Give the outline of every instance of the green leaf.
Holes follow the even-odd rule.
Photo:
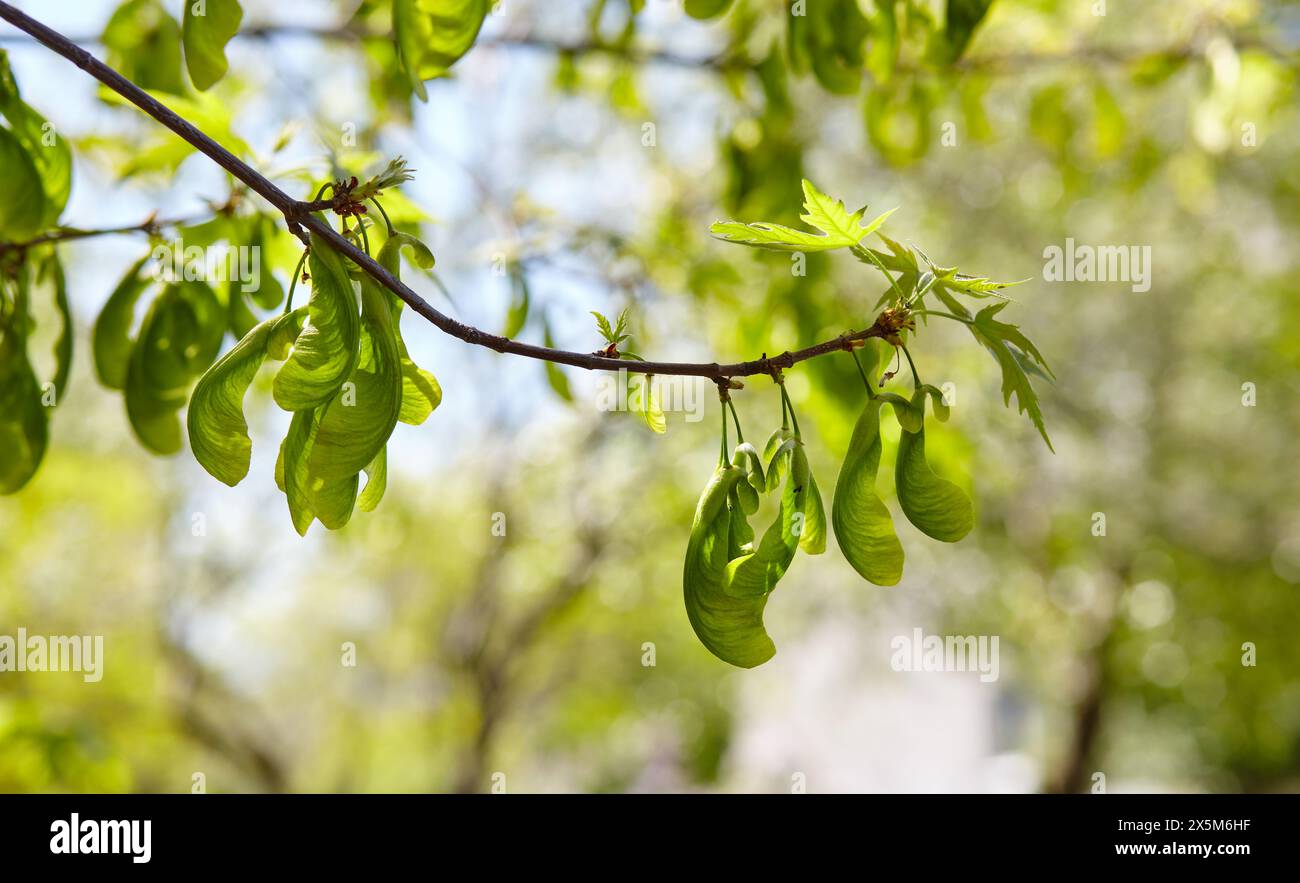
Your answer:
[[[281,408],[291,411],[312,409],[329,402],[355,367],[358,356],[360,325],[356,293],[341,256],[319,236],[312,234],[309,263],[312,291],[308,306],[308,320],[289,358],[276,375],[273,385],[273,397]]]
[[[787,14],[788,42],[792,68],[800,72],[811,68],[819,83],[827,90],[837,94],[852,94],[859,86],[864,69],[864,42],[872,27],[856,2],[811,2],[798,14]]]
[[[616,342],[614,332],[608,319],[602,313],[595,311],[589,311],[596,320],[598,330],[604,340],[609,343]]]
[[[246,217],[232,233],[239,245],[258,250],[258,277],[251,281],[256,287],[246,291],[247,281],[232,279],[230,283],[230,298],[233,303],[248,295],[264,310],[276,309],[284,302],[285,291],[273,272],[274,268],[272,257],[274,250],[271,244],[277,235],[277,228],[273,219],[266,215],[259,214]]]
[[[190,383],[210,365],[215,358],[225,331],[225,311],[209,286],[196,280],[169,285],[152,303],[132,347],[124,388],[126,409],[132,426],[141,442],[149,449],[161,455],[176,454],[181,448],[182,433],[178,411],[185,403]]]
[[[40,279],[51,284],[55,308],[60,318],[60,331],[54,345],[55,365],[55,372],[52,382],[56,402],[63,402],[70,374],[73,351],[73,323],[66,288],[66,278],[56,250],[51,249],[40,265]]]
[[[157,0],[127,0],[116,9],[106,25],[100,40],[108,52],[108,64],[142,88],[175,93],[183,92],[181,47],[182,29]]]
[[[901,433],[895,470],[896,490],[900,506],[910,522],[929,537],[945,542],[957,542],[971,530],[974,523],[973,512],[970,500],[960,488],[935,474],[926,461],[924,427],[913,433],[906,430]],[[913,405],[924,412],[925,391],[917,391],[912,398]]]
[[[903,550],[895,532],[889,511],[876,492],[876,482],[882,447],[879,429],[880,400],[870,399],[856,422],[845,459],[836,483],[832,508],[832,527],[844,557],[864,579],[881,586],[895,585],[900,581],[904,562]]]
[[[688,16],[698,20],[705,20],[718,17],[727,12],[732,4],[733,0],[685,0],[684,9]]]
[[[864,208],[850,214],[842,202],[834,200],[822,193],[809,180],[803,179],[805,214],[800,216],[804,222],[821,232],[815,234],[767,222],[745,223],[732,221],[716,222],[709,229],[715,237],[731,242],[772,250],[787,252],[821,251],[856,246],[863,239],[879,228],[894,210],[888,211],[863,226]]]
[[[181,432],[178,411],[186,403],[184,386],[159,385],[152,376],[151,360],[171,360],[169,335],[175,323],[169,293],[163,293],[151,304],[131,351],[124,386],[124,398],[129,421],[137,437],[146,448],[160,455],[173,455],[181,450]]]
[[[243,411],[243,401],[248,389],[268,354],[268,346],[277,330],[296,324],[303,318],[301,309],[292,314],[271,318],[257,325],[201,377],[190,398],[187,421],[191,449],[196,459],[209,474],[231,487],[237,485],[248,473],[252,445]]]
[[[185,6],[182,24],[182,39],[186,65],[193,83],[198,90],[205,91],[222,78],[228,70],[225,47],[238,31],[244,13],[238,0],[184,0]]]
[[[47,415],[41,401],[41,390],[26,354],[20,349],[10,349],[7,344],[0,344],[0,495],[12,494],[23,488],[35,474],[43,458],[48,442]]]
[[[510,277],[512,292],[512,298],[507,314],[501,336],[508,338],[514,338],[522,331],[529,317],[530,301],[530,288],[525,273],[516,265],[512,265],[510,272]]]
[[[141,273],[151,256],[147,255],[130,267],[108,298],[95,323],[92,336],[92,346],[96,372],[102,384],[111,389],[124,389],[132,345],[130,332],[133,322],[135,305],[152,281]]]
[[[1025,364],[1034,365],[1051,377],[1051,372],[1037,348],[1013,325],[997,321],[994,317],[1007,305],[1005,301],[988,306],[975,315],[973,325],[968,326],[975,338],[992,353],[1001,368],[1004,403],[1009,406],[1011,395],[1015,394],[1019,411],[1028,415],[1050,449],[1054,450],[1045,428],[1040,405],[1025,368]]]
[[[947,61],[952,62],[960,58],[964,52],[976,28],[984,18],[994,0],[947,0],[944,32],[947,49]]]
[[[723,591],[722,584],[726,575],[732,543],[732,509],[726,505],[730,492],[743,475],[742,470],[729,466],[717,469],[700,497],[695,515],[685,560],[683,581],[686,610],[693,629],[706,648],[721,660],[738,667],[751,668],[765,662],[775,654],[775,647],[763,626],[763,612],[767,599],[766,595],[749,598],[734,597]]]
[[[26,271],[20,271],[16,283],[15,297],[16,311],[7,316],[0,311],[0,495],[12,494],[23,488],[35,474],[42,460],[48,444],[48,413],[43,404],[40,386],[28,357],[26,342],[27,322],[26,308],[28,277]]]
[[[567,402],[573,402],[573,396],[566,376],[557,364],[545,360],[544,365],[547,381],[551,388],[559,398]],[[543,323],[543,345],[554,349],[555,345],[549,322],[544,316]]]
[[[21,100],[16,83],[9,67],[7,55],[0,50],[0,113],[8,122],[12,136],[21,144],[37,173],[44,199],[40,204],[40,229],[55,225],[67,202],[71,188],[72,161],[71,150],[66,140],[60,136],[41,114]],[[0,162],[0,168],[8,168],[7,164]]]
[[[629,399],[636,397],[635,408],[651,431],[660,434],[665,433],[667,428],[666,419],[653,385],[651,375],[636,375],[641,377],[636,392],[629,391]],[[631,385],[631,379],[629,379],[629,389]]]
[[[32,238],[42,230],[47,205],[42,182],[34,162],[17,138],[8,129],[0,128],[0,184],[0,240],[21,241]]]
[[[491,6],[491,0],[394,0],[393,9],[394,36],[400,60],[407,73],[412,88],[421,101],[428,100],[423,81],[444,75],[473,45]]]

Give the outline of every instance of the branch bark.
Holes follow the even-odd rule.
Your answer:
[[[12,251],[21,251],[43,245],[110,235],[120,235],[136,233],[154,234],[168,228],[188,226],[206,220],[210,216],[164,219],[160,220],[152,215],[139,223],[112,227],[88,229],[67,227],[59,227],[25,241],[10,243],[0,242],[0,254]]]
[[[519,342],[464,324],[440,312],[310,210],[312,203],[299,202],[174,111],[61,34],[6,3],[0,1],[0,18],[26,33],[131,102],[216,163],[282,213],[291,231],[306,244],[311,241],[306,231],[314,233],[409,305],[415,312],[446,333],[471,344],[514,355],[586,369],[660,375],[698,376],[720,381],[726,378],[770,374],[805,360],[836,351],[851,349],[851,341],[885,336],[888,332],[879,320],[868,329],[850,333],[798,351],[731,364],[628,361],[592,353],[572,352]]]

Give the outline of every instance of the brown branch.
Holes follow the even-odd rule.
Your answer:
[[[886,330],[878,322],[864,331],[853,332],[798,351],[734,364],[657,362],[630,362],[589,353],[571,352],[519,342],[464,324],[440,312],[310,210],[311,203],[297,201],[202,131],[67,38],[5,2],[0,2],[0,17],[70,61],[161,123],[283,213],[291,231],[306,244],[311,241],[305,229],[320,237],[442,331],[468,343],[506,353],[592,370],[619,371],[660,375],[699,376],[713,379],[768,374],[805,360],[836,351],[850,349],[852,341],[885,336]]]
[[[78,240],[108,235],[118,235],[138,233],[156,234],[166,228],[189,226],[206,220],[211,216],[158,220],[153,214],[139,223],[113,227],[89,229],[61,227],[25,241],[12,243],[0,242],[0,254],[11,251],[20,251],[46,244]]]
[[[1057,51],[1016,51],[967,55],[946,66],[901,62],[899,70],[909,73],[979,72],[997,75],[1014,75],[1025,69],[1074,64],[1123,66],[1155,58],[1186,60],[1200,55],[1203,47],[1194,41],[1167,45],[1080,45]],[[741,54],[725,51],[708,55],[686,55],[658,47],[646,47],[627,42],[591,38],[571,40],[530,33],[504,34],[484,36],[476,42],[477,47],[532,51],[564,56],[606,55],[631,63],[720,72],[753,69],[758,62]],[[347,24],[330,26],[297,25],[288,23],[266,23],[241,29],[235,37],[254,40],[294,37],[344,43],[393,40],[392,34]],[[1255,34],[1231,33],[1226,35],[1237,50],[1259,50],[1287,64],[1300,64],[1297,48],[1273,42]],[[100,35],[69,37],[69,41],[81,45],[101,44]],[[26,40],[22,35],[0,35],[0,44]]]

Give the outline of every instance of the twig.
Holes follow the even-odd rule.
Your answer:
[[[160,220],[152,216],[139,223],[114,227],[89,229],[73,228],[59,228],[25,241],[10,243],[0,242],[0,254],[10,251],[20,251],[46,244],[77,240],[101,236],[140,233],[154,234],[166,228],[189,226],[204,221],[208,217],[179,218]]]
[[[311,244],[307,230],[320,237],[441,330],[468,343],[502,352],[592,370],[618,371],[628,369],[627,361],[587,353],[571,352],[519,342],[464,324],[440,312],[312,212],[315,204],[298,201],[169,108],[67,38],[4,2],[0,2],[0,17],[64,57],[157,120],[263,198],[283,214],[290,229],[305,244]],[[818,356],[848,348],[849,341],[885,336],[886,330],[878,322],[866,330],[851,333],[793,352],[732,364],[707,363],[637,362],[636,372],[662,375],[699,376],[713,379],[766,374]]]

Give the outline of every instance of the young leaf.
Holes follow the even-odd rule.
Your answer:
[[[547,381],[551,388],[560,399],[571,403],[574,399],[566,376],[560,368],[554,362],[544,361],[544,365]],[[543,316],[543,345],[552,349],[555,345],[549,321]]]
[[[947,0],[944,33],[946,45],[946,61],[951,62],[958,60],[965,50],[976,28],[984,17],[994,0]]]
[[[491,8],[491,0],[394,0],[393,9],[394,35],[400,59],[413,89],[422,102],[427,100],[427,93],[422,81],[443,75],[473,46],[483,22]]]
[[[24,487],[36,472],[44,455],[48,440],[47,413],[41,402],[41,390],[24,350],[9,343],[9,331],[0,345],[0,495],[12,494]]]
[[[8,122],[11,133],[23,148],[37,173],[44,199],[39,204],[41,229],[56,224],[70,195],[72,168],[71,150],[66,140],[52,128],[41,114],[21,100],[16,82],[9,67],[7,55],[0,50],[0,113]],[[5,163],[0,163],[0,168],[9,168]],[[6,204],[6,212],[13,208]]]
[[[179,25],[158,0],[128,0],[115,9],[99,40],[108,52],[108,64],[142,88],[178,94],[184,91],[181,69],[182,63],[181,51],[182,33]]]
[[[658,434],[666,433],[666,419],[653,384],[651,375],[639,375],[640,379],[638,390],[628,395],[630,400],[635,394],[637,410],[650,430]]]
[[[0,312],[0,496],[15,493],[28,483],[39,467],[48,444],[48,413],[41,400],[41,389],[28,357],[26,342],[26,308],[21,306],[27,297],[28,276],[25,270],[19,272],[15,294],[19,305],[16,313],[7,316]]]
[[[512,298],[505,321],[502,336],[509,338],[513,338],[519,334],[527,323],[529,317],[530,303],[530,288],[525,273],[516,265],[511,267],[510,275]]]
[[[705,20],[721,16],[731,7],[733,0],[685,0],[684,7],[685,12],[691,17],[698,20]]]
[[[1004,301],[988,306],[975,315],[974,324],[969,326],[973,335],[993,354],[1002,371],[1002,390],[1005,404],[1009,406],[1011,394],[1015,393],[1019,411],[1028,415],[1042,436],[1049,449],[1055,452],[1044,426],[1043,416],[1037,398],[1025,369],[1025,364],[1036,365],[1051,377],[1051,373],[1039,351],[1019,330],[1017,326],[998,321],[994,318],[1008,303]]]
[[[226,313],[210,286],[194,279],[168,285],[151,304],[131,349],[124,386],[126,409],[132,426],[141,442],[149,449],[161,455],[175,454],[180,450],[182,433],[178,411],[185,403],[190,383],[214,361],[225,333]]]
[[[184,0],[185,9],[182,24],[182,40],[186,65],[193,83],[198,90],[206,91],[224,76],[228,68],[225,47],[238,31],[243,15],[239,0]]]
[[[63,402],[70,373],[73,350],[72,321],[66,287],[66,279],[57,251],[52,249],[41,263],[39,271],[39,279],[51,285],[56,311],[60,318],[60,333],[54,344],[56,366],[52,384],[56,394],[55,402]]]
[[[709,230],[717,239],[772,250],[791,252],[821,251],[856,246],[867,236],[879,228],[893,211],[886,212],[863,226],[864,208],[850,214],[842,202],[834,200],[822,193],[807,178],[803,182],[805,198],[802,220],[820,232],[815,234],[767,222],[744,223],[731,221],[713,223]]]
[[[599,312],[595,311],[590,311],[595,318],[599,332],[604,340],[609,343],[615,342],[614,332],[607,318]]]
[[[41,179],[34,163],[28,152],[11,132],[0,127],[0,178],[0,240],[19,241],[31,238],[41,230],[46,212],[46,200]]]
[[[181,445],[181,431],[178,411],[185,403],[184,370],[170,352],[170,338],[182,320],[177,317],[182,312],[175,307],[175,288],[170,288],[153,301],[145,317],[138,336],[131,349],[124,385],[124,399],[129,420],[137,437],[145,447],[157,454],[167,456],[179,452]]]

